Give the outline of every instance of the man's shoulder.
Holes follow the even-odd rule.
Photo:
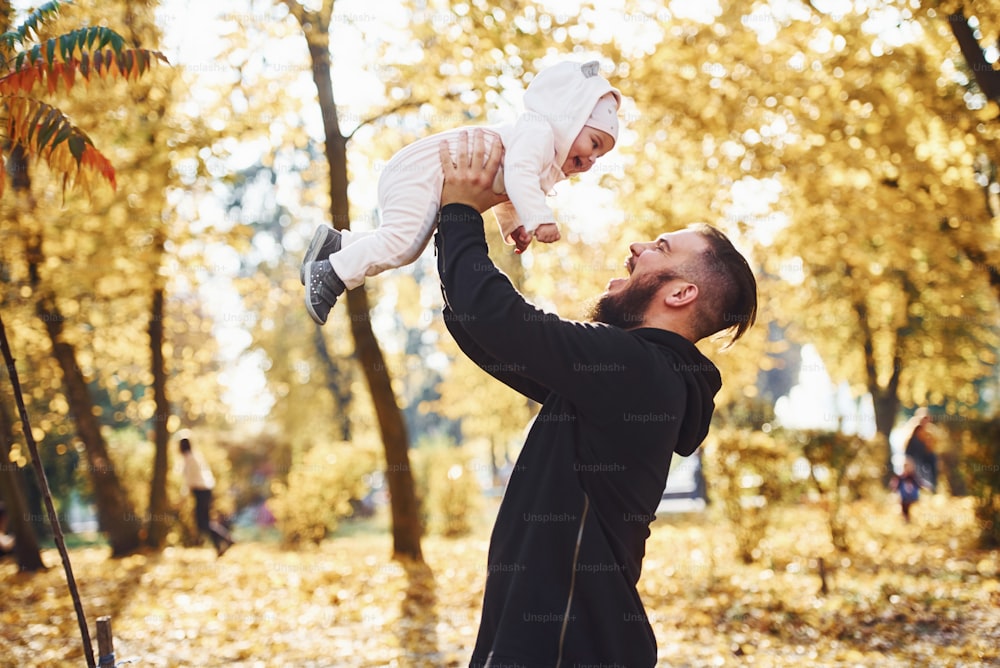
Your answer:
[[[655,327],[641,327],[627,331],[650,345],[654,346],[663,353],[671,356],[687,358],[705,362],[714,369],[715,365],[708,358],[704,356],[694,343],[679,333],[666,329]]]
[[[717,366],[697,348],[695,344],[681,335],[671,331],[657,328],[642,328],[633,331],[645,341],[668,366],[673,373],[683,376],[700,384],[705,383],[709,387],[718,390],[722,385],[721,374]]]
[[[659,374],[666,370],[678,373],[707,373],[718,376],[718,369],[708,358],[704,357],[692,343],[682,336],[672,331],[655,328],[624,329],[607,324],[590,322],[576,322],[592,335],[592,344],[589,350],[581,348],[579,359],[579,366],[599,370],[610,368],[641,374]]]

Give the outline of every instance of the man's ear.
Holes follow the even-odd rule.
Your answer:
[[[664,297],[664,302],[668,307],[677,308],[690,305],[697,299],[699,292],[698,286],[692,283],[683,281],[677,281],[670,284]]]

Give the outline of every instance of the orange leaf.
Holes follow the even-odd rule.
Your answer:
[[[88,144],[81,158],[81,165],[97,172],[107,180],[113,189],[117,189],[115,171],[110,161],[92,145]]]
[[[74,83],[76,70],[78,64],[75,59],[68,63],[59,65],[64,83],[66,87],[67,91],[71,89]]]

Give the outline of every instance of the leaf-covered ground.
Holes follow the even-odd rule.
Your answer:
[[[913,525],[904,525],[890,501],[851,507],[850,553],[833,551],[821,510],[804,506],[784,513],[768,535],[758,564],[745,565],[734,558],[733,533],[711,513],[661,519],[654,525],[640,586],[659,643],[662,666],[906,666],[1000,666],[1000,553],[974,549],[972,511],[968,501],[935,497],[920,500]],[[73,549],[71,557],[92,630],[97,616],[112,616],[117,661],[133,666],[358,667],[393,666],[466,666],[475,636],[484,581],[489,522],[487,517],[476,535],[461,539],[425,538],[426,568],[388,560],[389,537],[369,532],[330,540],[318,549],[288,552],[271,543],[241,542],[218,561],[210,548],[171,548],[160,555],[108,560],[106,548]],[[57,553],[46,551],[47,573],[23,576],[9,559],[0,563],[0,666],[84,666],[79,632]],[[820,557],[827,571],[828,594],[820,594]]]

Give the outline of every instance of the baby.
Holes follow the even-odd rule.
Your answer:
[[[525,110],[514,123],[484,127],[487,148],[496,140],[504,147],[504,160],[493,187],[495,192],[508,195],[509,200],[493,208],[505,240],[515,244],[517,253],[523,252],[534,238],[547,244],[559,240],[560,234],[553,212],[544,199],[556,182],[589,170],[598,159],[613,149],[618,137],[618,110],[621,100],[620,92],[599,74],[598,62],[579,63],[566,61],[538,72],[524,93]],[[381,226],[371,231],[336,230],[324,224],[317,229],[307,249],[299,275],[306,289],[305,302],[311,318],[323,325],[338,297],[346,290],[362,285],[366,277],[411,263],[421,254],[433,234],[444,176],[440,167],[439,145],[447,140],[454,156],[459,137],[472,128],[461,128],[439,133],[406,146],[391,158],[377,182]]]

